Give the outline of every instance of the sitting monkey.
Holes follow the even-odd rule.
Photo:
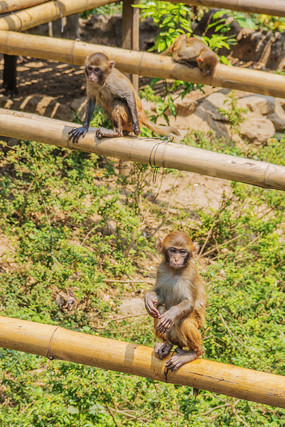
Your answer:
[[[192,258],[198,250],[198,245],[192,241],[188,235],[181,231],[174,231],[166,236],[164,240],[159,239],[157,243],[157,251],[162,254],[164,258],[158,268],[156,283],[154,289],[145,293],[145,306],[147,311],[154,319],[155,336],[164,342],[162,343],[156,343],[154,349],[155,354],[162,360],[171,352],[173,345],[177,345],[176,352],[166,363],[166,368],[174,371],[186,363],[195,360],[204,353],[201,336],[200,329],[205,320],[206,298],[205,290],[196,268],[192,261]],[[187,351],[182,349],[187,347]]]

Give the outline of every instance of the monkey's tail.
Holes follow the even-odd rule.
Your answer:
[[[149,129],[157,134],[165,136],[167,136],[172,133],[179,136],[180,135],[179,131],[175,128],[170,126],[165,126],[156,124],[148,119],[146,116],[144,116],[142,122],[143,124],[149,128]]]
[[[172,45],[164,51],[160,53],[160,55],[165,56],[170,55],[168,54],[172,53]]]

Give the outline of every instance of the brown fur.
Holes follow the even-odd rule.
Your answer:
[[[161,126],[151,122],[145,114],[143,110],[141,101],[128,78],[115,68],[114,69],[115,62],[110,60],[104,53],[95,53],[86,59],[85,67],[86,73],[87,98],[96,100],[100,102],[107,117],[112,121],[113,127],[113,131],[102,128],[97,131],[97,137],[101,138],[105,137],[124,136],[132,132],[138,135],[140,131],[141,126],[144,125],[157,134],[166,135],[172,134],[179,135],[178,129],[168,126]],[[102,79],[96,82],[91,80],[89,71],[93,68],[102,70]]]
[[[218,57],[203,41],[198,38],[194,37],[188,37],[185,33],[177,38],[174,42],[167,50],[162,53],[162,55],[167,55],[172,54],[173,59],[177,62],[190,66],[197,64],[203,75],[206,76],[212,74],[218,62]]]

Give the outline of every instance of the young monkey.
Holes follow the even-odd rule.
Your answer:
[[[206,298],[206,294],[201,280],[192,259],[199,249],[197,244],[193,242],[187,234],[181,231],[174,231],[166,236],[164,240],[159,239],[157,243],[157,251],[162,254],[164,259],[158,267],[156,283],[154,289],[145,293],[145,306],[147,311],[154,319],[155,336],[164,342],[162,343],[156,343],[154,349],[155,354],[162,360],[171,352],[173,345],[177,345],[176,352],[166,363],[166,368],[175,371],[184,364],[192,361],[196,359],[204,353],[201,336],[200,329],[205,320]],[[182,349],[187,347],[187,351]]]
[[[103,53],[97,52],[87,58],[85,64],[85,68],[87,95],[88,100],[85,120],[82,127],[72,129],[69,133],[69,138],[73,143],[77,143],[80,137],[84,137],[87,133],[97,100],[100,102],[106,115],[112,122],[113,130],[102,128],[97,129],[96,134],[97,138],[125,136],[132,132],[136,135],[140,134],[140,129],[143,124],[156,133],[164,135],[174,134],[179,135],[178,129],[168,126],[160,126],[150,121],[144,113],[140,99],[137,94],[128,78],[115,68],[115,61],[111,60]]]
[[[218,58],[216,54],[200,39],[195,37],[188,37],[185,33],[177,38],[174,42],[167,50],[162,53],[162,55],[168,55],[171,53],[174,60],[177,62],[190,66],[198,66],[201,71],[202,75],[205,76],[212,74],[218,62]]]

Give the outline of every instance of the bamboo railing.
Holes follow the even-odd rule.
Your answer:
[[[210,7],[220,9],[228,9],[247,13],[251,13],[266,14],[276,16],[285,17],[285,4],[284,0],[270,0],[272,1],[264,0],[183,0],[182,2],[187,5],[200,6]],[[168,0],[174,3],[180,3],[182,0]]]
[[[19,10],[35,6],[46,2],[50,0],[3,0],[5,1],[0,0],[0,14],[7,13],[12,11]]]
[[[33,7],[28,9],[22,10],[13,14],[0,18],[0,30],[23,31],[45,23],[59,19],[63,17],[88,10],[93,8],[97,8],[117,1],[119,0],[61,0],[59,1],[50,1]]]
[[[91,128],[85,137],[80,139],[78,143],[74,144],[68,140],[68,132],[78,125],[32,114],[0,109],[0,134],[4,136],[33,141],[99,154],[156,166],[194,172],[206,175],[255,185],[266,188],[285,190],[285,167],[263,162],[221,154],[187,146],[181,144],[165,142],[149,138],[122,137],[99,140],[95,137],[95,128]]]
[[[212,76],[203,77],[198,68],[191,68],[174,62],[172,58],[146,52],[139,52],[77,41],[52,38],[7,31],[0,31],[0,52],[10,55],[21,55],[79,65],[83,64],[86,57],[96,51],[103,52],[116,61],[116,67],[122,72],[166,79],[182,80],[186,82],[199,83],[262,94],[285,98],[285,77],[271,73],[266,72],[227,66],[222,64],[218,64],[215,71]]]
[[[165,373],[165,362],[155,357],[152,348],[72,331],[58,326],[42,324],[28,321],[4,317],[0,317],[0,346],[7,349],[27,352],[38,355],[97,367],[103,369],[112,370],[145,377],[155,380],[198,388],[239,398],[285,408],[285,378],[281,376],[247,369],[203,359],[198,359],[181,367],[178,371]]]

